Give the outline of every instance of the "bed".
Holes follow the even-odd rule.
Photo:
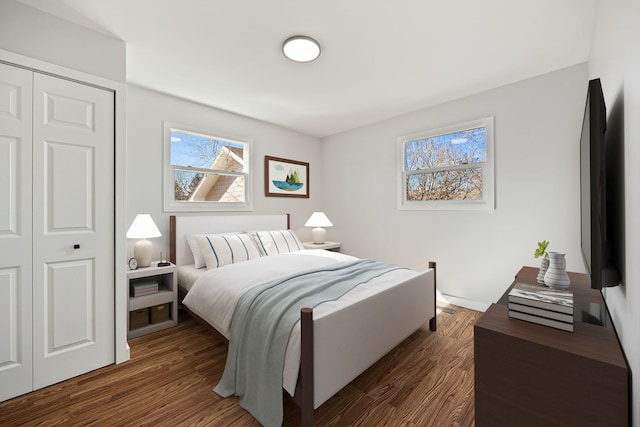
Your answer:
[[[233,309],[244,291],[237,289],[245,287],[250,290],[257,282],[256,276],[283,277],[287,280],[300,274],[297,269],[320,274],[336,274],[325,270],[351,269],[363,271],[365,284],[344,288],[342,297],[334,301],[321,303],[312,308],[302,307],[290,335],[282,372],[275,373],[282,378],[281,386],[301,408],[302,425],[312,425],[314,410],[428,321],[430,331],[436,331],[435,287],[436,283],[435,263],[429,261],[429,268],[421,272],[387,266],[367,260],[358,260],[348,255],[319,250],[304,250],[294,232],[281,237],[289,227],[289,215],[236,215],[232,216],[170,216],[170,260],[178,266],[178,278],[181,300],[189,313],[211,328],[219,338],[229,340],[231,332],[231,318],[237,314]],[[202,265],[202,254],[196,254],[195,261],[193,236],[197,236],[202,249],[205,235],[208,243],[222,235],[226,246],[231,247],[225,236],[239,239],[232,242],[242,248],[242,262],[223,263],[219,268],[195,268]],[[277,254],[266,242],[276,233],[281,240],[280,247],[290,247]],[[221,293],[222,283],[229,279],[233,280],[233,298]],[[208,261],[219,264],[225,255],[213,250],[215,258],[207,251]],[[258,247],[259,257],[252,256],[246,250],[252,242]],[[349,280],[336,280],[341,287]],[[266,423],[250,410],[259,421]],[[381,268],[379,273],[374,272],[375,268]],[[230,352],[234,349],[230,340]]]

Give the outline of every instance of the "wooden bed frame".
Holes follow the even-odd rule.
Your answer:
[[[436,331],[436,262],[429,262],[429,269],[410,279],[350,306],[348,310],[340,310],[315,321],[312,308],[302,308],[301,313],[301,363],[297,386],[293,399],[301,408],[302,426],[313,426],[313,411],[429,320],[429,330]],[[170,216],[170,261],[179,266],[193,264],[193,257],[185,239],[186,235],[231,232],[288,229],[290,222],[288,215]],[[205,321],[187,309],[190,314],[208,327],[222,340],[227,339]],[[374,315],[384,309],[386,316]],[[375,340],[367,339],[375,335]],[[340,353],[334,350],[340,348]]]

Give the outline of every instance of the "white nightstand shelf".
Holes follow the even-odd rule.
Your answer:
[[[128,300],[128,310],[129,314],[128,323],[128,337],[129,339],[155,332],[177,325],[178,316],[177,315],[177,268],[173,263],[169,266],[161,267],[157,267],[158,261],[153,261],[150,266],[127,271],[127,276],[128,288],[131,289],[131,283],[141,279],[149,279],[157,281],[159,286],[158,292],[149,295],[137,296],[139,297],[130,296]],[[131,329],[131,313],[137,311],[146,309],[150,310],[164,304],[168,305],[164,309],[169,310],[168,319],[155,323],[151,323],[151,314],[147,313],[149,317],[148,322],[146,325]]]
[[[337,252],[341,252],[341,248],[342,244],[338,242],[325,241],[324,243],[318,244],[311,242],[303,242],[303,245],[305,249],[323,249]]]

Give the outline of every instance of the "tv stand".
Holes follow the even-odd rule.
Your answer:
[[[475,407],[475,427],[510,425],[527,426],[553,425],[558,426],[629,426],[629,369],[601,294],[598,290],[590,289],[586,275],[569,272],[574,299],[574,332],[572,333],[508,317],[507,294],[515,282],[536,283],[537,268],[523,267],[498,303],[491,306],[474,325]]]

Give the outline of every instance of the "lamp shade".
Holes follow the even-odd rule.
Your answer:
[[[138,214],[129,228],[126,237],[129,238],[135,238],[142,239],[159,237],[162,235],[153,220],[149,214]]]
[[[305,224],[305,226],[310,227],[330,227],[333,225],[326,215],[322,212],[314,212]]]
[[[134,256],[137,260],[140,267],[146,267],[150,265],[153,252],[153,246],[151,242],[145,239],[159,237],[162,235],[149,214],[138,214],[128,230],[126,237],[132,239],[139,239],[134,246]]]

